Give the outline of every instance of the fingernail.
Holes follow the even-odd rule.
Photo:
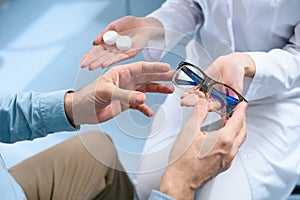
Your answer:
[[[143,99],[143,95],[141,94],[137,94],[135,98],[135,102],[140,103],[141,103]]]
[[[155,114],[154,113],[151,109],[151,111],[149,111],[148,116],[151,117]]]
[[[171,85],[168,85],[167,88],[171,91],[175,90],[173,89],[175,88]]]

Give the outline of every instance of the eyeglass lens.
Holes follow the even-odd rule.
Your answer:
[[[200,70],[198,68],[191,65],[183,65],[178,69],[173,78],[173,81],[176,86],[177,87],[185,90],[190,89],[194,89],[198,88],[205,93],[210,100],[215,102],[217,106],[215,107],[215,111],[221,114],[229,114],[229,117],[239,102],[239,96],[235,91],[228,87],[220,83],[216,82],[209,88],[207,84],[204,83],[206,75]]]

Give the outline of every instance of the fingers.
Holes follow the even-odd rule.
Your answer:
[[[100,44],[103,43],[103,36],[106,31],[103,31],[99,33],[99,34],[95,39],[92,44],[95,46]]]
[[[80,62],[81,68],[83,68],[90,65],[92,63],[96,60],[103,57],[107,53],[104,47],[104,45],[102,46],[103,45],[99,45],[97,46],[92,49],[85,55],[83,57],[81,60],[81,64]]]
[[[142,74],[135,77],[135,80],[136,84],[143,84],[154,81],[171,81],[174,73],[174,71],[168,71],[166,72],[150,73],[146,73],[142,72]]]
[[[199,90],[194,90],[196,91],[185,91],[181,96],[180,104],[183,106],[191,107],[189,106],[195,106],[197,102],[201,99],[205,98],[205,94]]]
[[[153,115],[153,111],[146,105],[144,103],[146,100],[146,95],[142,92],[171,93],[172,93],[174,89],[173,86],[171,86],[160,84],[156,84],[152,83],[154,84],[149,84],[141,86],[138,90],[139,91],[134,91],[126,90],[119,88],[115,88],[115,90],[112,96],[112,100],[117,100],[124,104],[128,105],[129,104],[130,105],[132,109],[136,109],[139,110],[147,116],[151,116]]]
[[[117,63],[124,60],[129,59],[129,56],[126,54],[121,53],[117,54],[111,54],[111,57],[107,57],[103,62],[97,65],[94,66],[102,66],[100,67],[105,68],[112,65],[113,64]]]
[[[243,101],[244,102],[240,102],[236,108],[236,109],[233,113],[232,117],[227,120],[225,127],[224,125],[225,132],[229,132],[228,133],[233,135],[234,138],[238,135],[239,131],[243,128],[246,118],[246,113],[247,103]]]
[[[238,108],[234,111],[234,115],[228,120],[223,128],[218,131],[215,131],[219,134],[218,140],[215,146],[215,150],[224,153],[222,154],[226,156],[226,159],[233,159],[233,158],[237,151],[244,141],[246,136],[246,120],[245,113],[247,104],[246,102],[242,102],[236,107]]]
[[[145,94],[141,92],[128,90],[122,89],[118,87],[115,87],[112,96],[112,100],[117,100],[124,104],[130,105],[134,106],[142,104],[146,101],[146,96]]]
[[[169,94],[173,92],[174,91],[174,87],[171,85],[167,85],[155,83],[151,83],[143,85],[142,86],[136,89],[136,91],[144,92],[159,93]]]
[[[231,164],[231,163],[237,154],[239,149],[245,140],[246,138],[246,124],[245,121],[243,127],[240,131],[233,142],[232,146],[229,152],[225,157],[223,161],[224,165],[224,169],[221,170],[225,170],[229,168]]]
[[[153,110],[145,104],[140,104],[142,105],[134,106],[130,106],[131,109],[139,110],[141,112],[145,115],[149,117],[152,117],[154,114]]]
[[[238,134],[233,142],[233,143],[230,154],[229,153],[229,157],[234,157],[238,151],[238,150],[244,142],[246,138],[246,123],[244,123],[242,128]]]
[[[122,51],[118,49],[114,46],[109,46],[105,44],[101,43],[95,47],[86,54],[85,54],[81,60],[80,67],[84,68],[88,66],[91,71],[100,67],[105,68],[115,63],[134,57],[139,51],[140,50],[134,50],[136,49],[126,51]]]
[[[100,44],[103,43],[103,37],[104,33],[110,30],[112,30],[111,27],[111,25],[109,25],[101,32],[100,32],[93,42],[94,47],[95,46]]]
[[[80,66],[82,68],[89,67],[89,70],[93,70],[98,68],[100,67],[105,68],[115,63],[128,59],[129,57],[128,55],[121,53],[113,53],[108,51],[104,49],[101,49],[99,48],[99,52],[93,52],[91,51],[85,55],[82,59]],[[96,47],[96,48],[101,47],[100,45]]]
[[[234,120],[237,120],[237,123],[241,123],[236,127],[241,127],[240,130],[237,130],[237,134],[234,141],[233,142],[232,148],[231,152],[229,156],[234,157],[236,154],[238,150],[241,146],[245,140],[246,138],[246,122],[245,115],[247,104],[246,102],[241,102],[238,106],[237,110],[234,112],[238,111],[237,112],[241,113],[238,117],[238,114],[235,114],[235,118],[239,118]]]
[[[207,140],[205,146],[206,151],[201,152],[203,157],[207,154],[212,154],[216,153],[223,156],[227,163],[226,159],[232,160],[236,153],[238,149],[245,140],[246,129],[245,112],[247,104],[245,102],[241,102],[237,107],[234,113],[234,117],[229,119],[226,123],[224,127],[216,131],[210,132],[207,135]]]
[[[196,105],[187,122],[184,129],[190,129],[193,127],[200,131],[200,129],[204,121],[205,120],[209,110],[208,102],[206,100],[202,99],[200,99]]]
[[[138,62],[136,63],[128,64],[127,66],[131,77],[133,77],[136,85],[140,85],[148,83],[154,81],[171,81],[172,77],[173,77],[174,71],[169,69],[170,68],[169,64],[160,62]],[[121,66],[119,67],[123,67],[125,66]]]
[[[172,162],[181,156],[186,150],[200,147],[199,143],[204,140],[203,139],[204,135],[200,132],[200,128],[206,117],[208,113],[208,104],[206,100],[202,99],[197,103],[188,120],[181,131],[177,138],[172,150],[172,154],[170,158],[170,162]],[[194,155],[188,154],[192,156]]]
[[[100,57],[96,58],[96,60],[95,60],[89,64],[88,65],[90,70],[93,70],[99,68],[99,67],[104,68],[105,68],[121,60],[120,58],[124,55],[122,54],[115,54],[110,52],[104,51],[104,54]]]
[[[138,76],[143,74],[144,73],[155,73],[168,72],[170,69],[170,65],[166,63],[160,62],[135,62],[137,63],[128,64],[129,69],[132,76]]]
[[[113,100],[117,100],[121,102],[124,105],[130,105],[128,106],[132,109],[138,110],[148,117],[150,117],[154,115],[154,113],[151,108],[147,106],[144,102],[146,101],[146,97],[144,93],[136,91],[132,91],[120,89],[121,88],[116,88],[116,92],[115,90],[113,97]],[[166,87],[164,87],[163,90],[170,90]],[[151,88],[148,90],[156,90],[155,88]]]
[[[92,63],[90,64],[89,68],[92,70],[100,67],[105,68],[114,64],[120,62],[124,60],[129,59],[137,55],[140,50],[134,49],[130,49],[126,51],[124,51],[120,50],[113,46],[109,46],[111,47],[106,47],[105,54],[100,57],[96,58],[96,60]]]
[[[180,102],[181,106],[190,107],[191,107],[195,106],[200,99],[202,99],[206,98],[206,96],[202,91],[198,90],[188,91],[184,92],[181,96],[181,98]],[[219,109],[221,105],[218,101],[209,101],[209,111],[219,110]]]

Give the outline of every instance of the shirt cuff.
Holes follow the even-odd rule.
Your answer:
[[[148,200],[173,200],[175,199],[163,193],[156,190],[152,190],[151,194]]]
[[[249,79],[247,83],[245,83],[249,85],[245,88],[247,88],[243,93],[245,97],[248,101],[255,100],[256,100],[257,94],[257,92],[260,88],[265,87],[264,78],[265,80],[265,66],[267,62],[265,57],[266,57],[264,52],[242,52],[245,54],[249,55],[253,60],[255,64],[256,68],[255,74],[252,80]]]
[[[64,100],[66,93],[70,90],[61,90],[63,91],[58,91],[45,93],[38,95],[40,96],[40,100],[39,104],[41,117],[45,127],[47,133],[59,132],[64,131],[76,131],[77,129],[71,125],[67,118],[65,111],[64,104]]]
[[[151,39],[148,43],[144,50],[142,52],[144,58],[150,61],[157,61],[164,57],[184,36],[183,34],[177,31],[176,32],[176,28],[172,26],[172,20],[174,19],[170,19],[168,13],[161,12],[160,10],[157,10],[146,16],[151,17],[156,19],[157,20],[163,25],[164,33],[164,38],[162,39]]]

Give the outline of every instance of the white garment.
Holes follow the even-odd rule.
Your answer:
[[[204,0],[169,0],[160,8],[149,15],[159,20],[166,30],[164,45],[164,50],[170,49],[186,34],[194,33],[194,39],[187,47],[187,59],[200,67],[203,59],[196,42],[200,43],[206,50],[212,61],[219,56],[233,52],[246,52],[254,59],[256,66],[256,74],[252,80],[245,79],[244,90],[243,94],[249,102],[247,110],[247,138],[238,154],[248,181],[239,184],[239,176],[242,170],[235,170],[233,166],[226,175],[221,174],[207,185],[215,184],[214,189],[204,189],[200,195],[206,199],[241,199],[286,199],[296,183],[300,169],[300,122],[299,118],[300,106],[300,0],[294,0],[224,0],[220,1]],[[169,149],[174,139],[174,134],[178,133],[185,122],[190,110],[179,106],[178,98],[179,94],[175,93],[169,96],[161,107],[154,119],[152,133],[145,146],[140,167],[140,173],[136,179],[136,188],[139,196],[144,199],[148,196],[153,188],[157,187],[164,167],[167,163],[168,153],[165,149]],[[162,54],[145,49],[144,54],[146,58],[157,59],[161,58]],[[155,121],[164,122],[164,126],[159,128],[155,127]],[[153,160],[153,152],[160,156]],[[214,195],[211,191],[218,192],[218,196]],[[231,193],[241,194],[233,197]],[[148,155],[152,160],[148,160]]]

